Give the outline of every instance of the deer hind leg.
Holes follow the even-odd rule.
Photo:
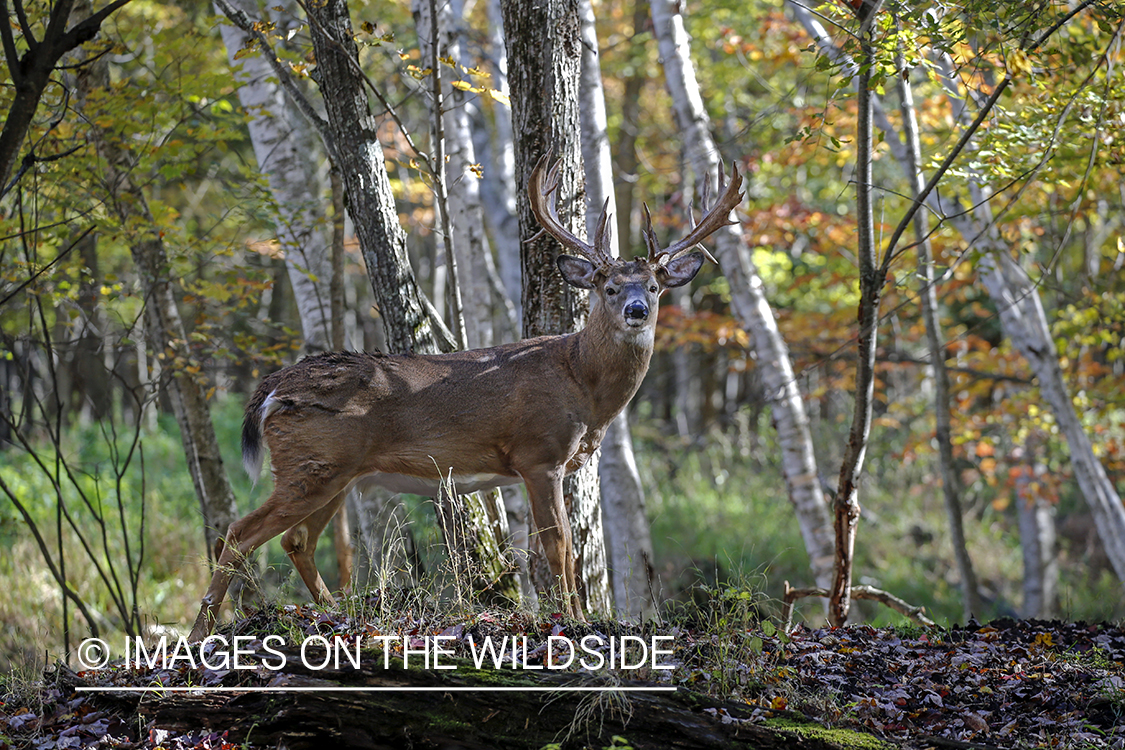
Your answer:
[[[282,537],[280,544],[301,576],[310,593],[318,604],[332,606],[335,601],[321,577],[315,563],[314,555],[319,537],[329,522],[343,503],[346,493],[340,492],[330,502],[292,527]]]
[[[278,482],[278,486],[268,500],[258,508],[230,525],[218,558],[210,585],[202,601],[200,610],[189,637],[190,642],[200,641],[210,633],[218,611],[225,597],[233,575],[244,559],[266,542],[304,520],[314,511],[333,501],[341,488],[303,495],[290,485]]]
[[[533,475],[523,475],[528,492],[536,532],[543,547],[552,575],[559,583],[569,615],[581,621],[585,621],[578,593],[575,570],[575,557],[571,530],[563,497],[561,474]]]

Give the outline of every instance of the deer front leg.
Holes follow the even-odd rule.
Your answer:
[[[527,487],[534,523],[552,575],[559,583],[569,615],[578,620],[585,621],[578,592],[575,570],[575,557],[571,529],[566,511],[562,487],[562,472],[561,470],[540,474],[522,475]]]

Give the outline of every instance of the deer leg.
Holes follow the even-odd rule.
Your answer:
[[[538,475],[522,475],[527,487],[534,523],[552,574],[559,582],[568,613],[577,620],[585,620],[577,590],[574,566],[575,560],[571,530],[564,502],[562,488],[562,472]]]
[[[319,537],[328,523],[340,508],[346,495],[341,491],[333,500],[292,527],[282,536],[281,545],[298,571],[317,604],[332,606],[336,603],[334,599],[324,583],[315,564],[314,554]]]
[[[335,487],[331,493],[326,492],[303,496],[279,481],[278,487],[263,505],[230,525],[216,565],[210,585],[202,601],[200,610],[189,637],[190,642],[200,641],[210,633],[218,610],[224,600],[234,572],[244,559],[263,544],[306,518],[315,510],[332,501],[341,489]]]

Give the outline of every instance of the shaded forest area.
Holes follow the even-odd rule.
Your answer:
[[[397,353],[453,351],[582,328],[585,300],[566,293],[553,263],[558,243],[539,236],[523,191],[540,156],[559,157],[561,219],[578,234],[608,201],[618,253],[641,252],[650,226],[661,244],[685,236],[721,172],[744,174],[744,201],[706,245],[713,258],[691,284],[665,293],[649,375],[570,494],[585,611],[635,621],[734,596],[784,598],[793,590],[828,598],[795,601],[807,625],[902,622],[885,607],[850,601],[877,587],[942,624],[1010,617],[1115,620],[1125,615],[1125,356],[1122,8],[1108,2],[931,3],[643,2],[264,3],[12,2],[0,33],[7,66],[0,101],[0,525],[1,659],[16,674],[68,654],[83,637],[186,632],[209,577],[209,556],[230,522],[269,496],[269,478],[255,484],[237,466],[241,408],[260,378],[308,353],[344,349]],[[550,589],[521,489],[468,497],[454,527],[417,498],[356,492],[317,553],[331,588],[352,580],[360,591],[418,590],[450,605],[499,594],[545,616],[559,610]],[[241,598],[292,601],[308,595],[273,542]]]

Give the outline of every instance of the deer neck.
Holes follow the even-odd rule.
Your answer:
[[[651,324],[636,334],[623,332],[613,325],[602,306],[596,303],[592,306],[586,327],[576,335],[576,373],[589,395],[594,424],[607,425],[625,406],[636,392],[648,369],[654,345],[654,332]]]

